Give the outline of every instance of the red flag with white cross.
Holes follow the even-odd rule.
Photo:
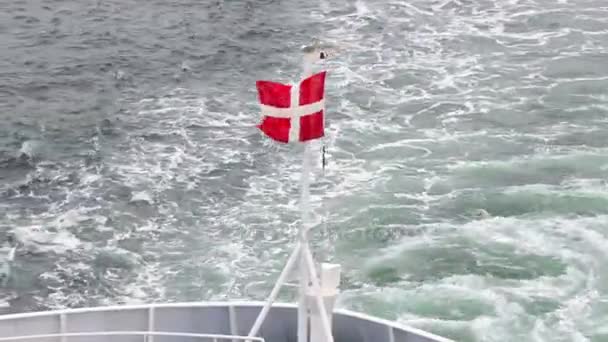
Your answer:
[[[257,127],[269,137],[274,140],[282,143],[303,142],[320,138],[324,136],[324,87],[326,72],[324,71],[306,78],[296,85],[290,85],[269,81],[256,81],[263,120]]]

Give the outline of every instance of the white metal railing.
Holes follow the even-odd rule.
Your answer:
[[[264,338],[234,335],[212,334],[185,333],[173,332],[141,331],[107,331],[103,332],[86,332],[64,333],[47,334],[25,335],[9,337],[0,337],[0,341],[15,341],[32,339],[57,338],[68,340],[69,337],[85,337],[108,336],[158,336],[181,337],[190,337],[204,339],[216,342],[229,340],[234,341],[246,341],[265,342]]]
[[[155,323],[159,310],[171,309],[182,310],[198,309],[211,313],[214,309],[227,308],[229,317],[229,331],[225,332],[236,336],[229,338],[239,342],[251,341],[260,342],[265,341],[257,337],[238,337],[238,332],[244,329],[250,329],[250,325],[246,324],[240,327],[238,318],[242,310],[258,310],[264,306],[265,302],[243,301],[233,301],[229,302],[193,302],[150,304],[144,304],[117,306],[74,308],[51,311],[45,311],[0,315],[0,342],[13,340],[23,342],[26,337],[36,341],[36,336],[42,337],[56,338],[56,342],[75,342],[75,338],[69,339],[70,331],[77,331],[79,326],[69,327],[70,317],[86,314],[88,317],[86,322],[101,320],[115,312],[132,312],[131,316],[121,320],[126,323],[134,319],[138,324],[131,333],[136,332],[147,342],[154,342]],[[336,309],[333,314],[348,320],[348,325],[356,326],[362,322],[370,322],[387,328],[389,332],[389,342],[397,341],[402,342],[419,338],[440,342],[455,342],[454,340],[438,336],[431,333],[396,322],[370,316],[365,314],[342,309]],[[24,336],[20,338],[14,337],[5,337],[11,334],[15,335],[35,332],[31,324],[57,327],[56,334]],[[298,306],[291,303],[274,303],[272,308],[288,309],[288,315],[295,315]],[[218,342],[226,342],[226,339],[218,338]],[[396,332],[401,332],[400,337],[396,336]],[[201,336],[198,340],[206,342]],[[177,337],[176,333],[167,333]],[[338,327],[338,335],[342,328]],[[21,326],[21,322],[28,323]],[[161,335],[165,333],[159,331]]]

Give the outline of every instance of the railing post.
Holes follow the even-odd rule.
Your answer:
[[[154,306],[150,306],[149,308],[148,306],[148,332],[154,332],[155,328],[155,323],[154,325],[155,317],[155,308]],[[144,337],[144,341],[151,342],[155,341],[154,340],[154,336],[150,334]]]
[[[67,317],[65,313],[60,313],[59,317],[60,329],[61,338],[60,339],[61,342],[67,342],[67,338],[65,335],[67,332]]]
[[[230,334],[233,335],[238,335],[238,330],[237,319],[234,305],[229,305],[228,308],[229,318],[230,330]],[[236,342],[236,340],[232,340],[232,342]]]

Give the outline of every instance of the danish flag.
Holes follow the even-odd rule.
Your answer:
[[[306,78],[296,85],[290,85],[269,81],[260,81],[256,82],[263,117],[262,121],[257,127],[269,137],[278,142],[286,143],[298,141],[302,142],[319,138],[324,136],[324,87],[326,72],[324,71]]]

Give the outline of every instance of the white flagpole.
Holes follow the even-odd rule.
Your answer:
[[[311,147],[309,142],[304,142],[303,161],[302,165],[300,206],[301,210],[301,224],[297,244],[271,292],[270,296],[259,314],[249,333],[249,338],[257,335],[278,293],[289,273],[297,261],[299,262],[298,268],[299,276],[298,325],[298,342],[308,342],[309,332],[310,309],[308,303],[308,296],[310,292],[311,282],[316,293],[316,303],[320,314],[325,337],[327,342],[333,342],[333,338],[327,312],[320,293],[320,285],[316,272],[313,258],[309,248],[308,239],[308,232],[310,228],[310,195]],[[300,81],[312,75],[312,63],[316,58],[311,55],[305,55],[303,61],[303,73]],[[299,103],[299,82],[292,88],[291,97],[291,107],[297,107]]]
[[[310,142],[305,142],[304,146],[302,170],[301,183],[301,207],[302,221],[300,229],[300,241],[302,248],[299,256],[300,260],[299,269],[300,281],[298,311],[298,342],[308,342],[310,315],[310,310],[308,300],[308,296],[310,293],[311,281],[321,319],[322,328],[327,342],[333,342],[333,338],[327,312],[321,296],[319,280],[315,269],[314,260],[309,247],[308,238],[308,234],[310,227],[310,194],[311,150]],[[312,75],[312,63],[319,58],[318,51],[314,51],[304,56],[303,61],[303,69],[302,80]],[[291,101],[292,105],[299,103],[299,88],[292,93]]]
[[[326,342],[333,342],[333,337],[328,315],[321,293],[321,288],[319,280],[315,267],[314,260],[312,254],[308,245],[305,245],[300,253],[300,257],[306,260],[310,276],[312,283],[312,289],[315,295],[315,298],[321,320],[321,323]]]
[[[310,180],[310,160],[311,148],[309,142],[304,142],[304,146],[301,179],[301,196],[300,200],[301,220],[301,224],[299,232],[299,239],[304,249],[308,244],[308,236],[310,208],[310,194],[309,190]],[[299,273],[299,286],[298,319],[298,342],[308,342],[308,327],[310,315],[307,300],[307,294],[310,282],[310,276],[308,270],[306,257],[300,252]],[[312,74],[312,66],[305,55],[303,61],[302,79],[304,79]],[[299,87],[296,86],[292,94],[291,101],[292,105],[299,105]]]

